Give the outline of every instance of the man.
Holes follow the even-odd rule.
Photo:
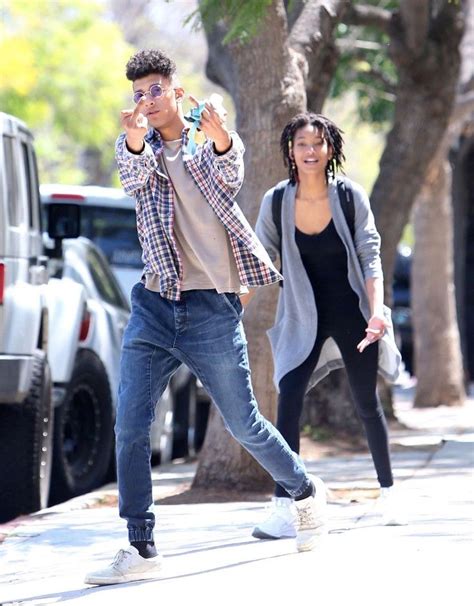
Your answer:
[[[326,501],[324,486],[319,478],[310,478],[298,456],[292,452],[277,430],[260,414],[252,390],[239,294],[252,287],[273,283],[281,278],[235,201],[244,176],[243,145],[237,134],[226,129],[223,110],[205,102],[199,125],[207,140],[188,154],[188,131],[182,108],[184,92],[178,81],[174,62],[159,50],[139,51],[127,63],[126,74],[133,86],[135,109],[122,111],[121,123],[125,132],[117,140],[116,156],[123,189],[136,199],[137,227],[145,264],[143,278],[132,290],[132,312],[123,340],[120,383],[116,425],[117,468],[120,516],[127,521],[130,547],[119,551],[111,566],[86,576],[86,582],[92,584],[111,584],[157,577],[163,561],[155,548],[149,434],[156,404],[173,374],[182,363],[186,364],[200,379],[222,415],[229,431],[295,499],[299,526],[297,545],[299,551],[312,549],[322,531]]]

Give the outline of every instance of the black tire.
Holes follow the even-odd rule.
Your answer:
[[[113,449],[113,435],[114,415],[110,387],[105,369],[99,358],[89,350],[79,350],[75,363],[73,374],[64,399],[55,412],[53,469],[51,481],[51,493],[50,504],[55,504],[98,488],[106,481]]]
[[[196,383],[196,378],[192,376],[185,385],[175,391],[174,396],[173,423],[173,435],[172,458],[183,458],[196,456],[203,444],[207,428],[211,401],[207,395],[200,393]]]
[[[210,412],[211,400],[207,397],[198,397],[196,407],[195,423],[193,441],[194,450],[197,455],[201,449],[205,439],[209,417]]]
[[[34,355],[34,363],[32,383],[29,394],[22,404],[0,405],[0,522],[5,522],[19,515],[33,512],[46,507],[49,493],[52,455],[52,435],[53,411],[51,391],[51,378],[49,366],[44,352],[37,350]]]
[[[183,458],[194,455],[194,427],[196,408],[196,398],[197,394],[196,381],[195,377],[191,376],[185,384],[174,392],[173,431],[172,459]]]

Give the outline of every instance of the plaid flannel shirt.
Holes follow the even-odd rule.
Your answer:
[[[133,154],[126,148],[125,134],[120,135],[116,144],[116,158],[121,182],[125,192],[135,198],[138,237],[143,251],[144,272],[158,275],[160,294],[168,299],[179,300],[181,291],[182,265],[173,232],[174,212],[174,191],[168,176],[161,170],[159,158],[163,150],[163,142],[158,132],[151,128],[145,137],[145,147],[141,154]],[[184,165],[202,194],[211,206],[228,233],[242,285],[253,287],[274,283],[282,278],[272,263],[266,251],[249,224],[240,208],[234,200],[243,183],[244,171],[243,155],[245,147],[237,133],[232,133],[232,148],[223,155],[217,155],[210,140],[199,146],[193,155],[186,154],[185,149],[188,138],[186,128],[182,134],[182,151]]]

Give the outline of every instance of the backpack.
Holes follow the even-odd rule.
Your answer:
[[[343,180],[337,179],[337,186],[339,199],[344,215],[347,224],[352,238],[354,241],[355,226],[355,210],[353,192],[351,188],[347,186]],[[280,245],[279,250],[280,262],[282,263],[281,247],[282,227],[281,221],[282,203],[284,190],[289,181],[287,180],[275,187],[272,197],[272,218],[278,233]],[[283,286],[283,282],[280,280],[280,286]],[[282,273],[282,265],[279,272]]]

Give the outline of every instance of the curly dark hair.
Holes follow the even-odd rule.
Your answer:
[[[176,73],[176,63],[162,51],[158,49],[151,49],[149,50],[142,50],[133,55],[128,61],[126,65],[126,76],[128,80],[133,81],[151,74],[158,74],[166,78],[171,79]]]
[[[310,112],[306,112],[295,115],[287,124],[283,130],[280,141],[280,146],[283,156],[284,165],[289,168],[289,180],[294,186],[298,179],[297,169],[290,155],[294,137],[297,130],[305,126],[310,125],[314,126],[322,131],[324,137],[330,146],[333,153],[325,168],[326,180],[333,178],[338,170],[343,172],[342,165],[345,160],[343,149],[344,142],[342,137],[343,131],[336,126],[332,121],[323,115]]]

